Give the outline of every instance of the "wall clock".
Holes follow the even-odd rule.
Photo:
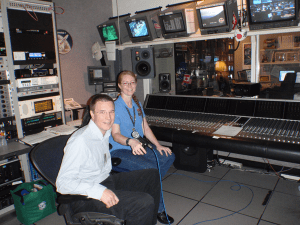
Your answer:
[[[59,53],[62,54],[66,54],[71,51],[73,43],[71,35],[66,31],[64,30],[58,29],[60,30],[57,30],[58,47]]]

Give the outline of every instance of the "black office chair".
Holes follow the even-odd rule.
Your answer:
[[[70,135],[62,135],[47,140],[39,144],[31,150],[30,154],[30,158],[33,165],[41,176],[55,187],[56,180],[60,167],[64,153],[64,148]],[[64,215],[67,225],[124,225],[126,224],[124,220],[119,219],[115,216],[102,213],[90,212],[83,212],[75,214],[71,211],[70,203],[75,200],[88,200],[88,198],[84,196],[78,195],[59,195],[57,201],[59,204],[58,208],[58,212],[60,215]],[[117,160],[119,164],[121,162]]]

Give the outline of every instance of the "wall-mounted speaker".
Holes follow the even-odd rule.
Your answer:
[[[154,57],[153,51],[153,47],[149,47],[151,48],[133,48],[131,53],[132,59],[132,71],[137,75],[137,79],[147,79],[154,78],[155,76]]]
[[[170,74],[168,73],[161,73],[163,74],[159,74],[159,91],[162,92],[169,92],[171,89],[171,85]]]

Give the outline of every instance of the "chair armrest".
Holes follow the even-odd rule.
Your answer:
[[[92,200],[86,196],[80,195],[59,195],[57,199],[57,203],[62,204],[68,204],[74,201],[81,200]]]

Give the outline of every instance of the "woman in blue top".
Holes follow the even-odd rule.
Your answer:
[[[110,140],[110,144],[112,145],[111,154],[112,157],[117,157],[122,159],[122,161],[118,168],[129,171],[150,168],[158,168],[157,158],[151,149],[143,147],[141,142],[132,138],[132,132],[138,132],[141,137],[145,137],[153,144],[153,148],[157,155],[162,178],[166,174],[168,170],[173,163],[175,158],[170,149],[159,144],[159,143],[148,124],[141,104],[134,94],[136,90],[137,83],[137,79],[134,73],[130,71],[122,71],[118,77],[118,86],[120,89],[120,95],[115,102],[115,120],[112,129]],[[166,224],[174,222],[172,217],[168,216],[169,222],[168,222],[166,214],[164,210],[162,198],[161,200],[158,212],[158,218],[159,222]]]

